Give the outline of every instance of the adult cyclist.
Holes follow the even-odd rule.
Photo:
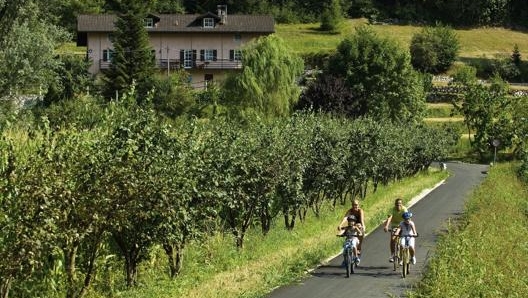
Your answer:
[[[401,198],[396,198],[394,207],[391,210],[391,212],[385,222],[384,229],[385,232],[392,231],[395,231],[390,234],[390,247],[391,257],[389,258],[389,262],[394,262],[394,260],[396,236],[399,232],[399,225],[403,220],[403,213],[407,212],[407,208],[403,206],[403,202]]]
[[[351,208],[347,210],[341,223],[340,222],[340,227],[345,227],[347,223],[347,220],[348,216],[353,215],[356,219],[356,224],[359,228],[360,226],[361,232],[362,232],[360,236],[358,236],[359,241],[358,248],[358,253],[361,254],[361,247],[363,242],[364,236],[366,230],[365,221],[365,217],[364,212],[362,208],[360,208],[359,202],[360,201],[356,199],[352,201],[352,206]]]

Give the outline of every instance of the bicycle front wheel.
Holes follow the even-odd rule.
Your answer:
[[[408,274],[409,272],[410,262],[410,253],[408,248],[404,248],[402,252],[402,260],[403,264],[402,269],[402,275],[404,279]]]
[[[346,272],[346,276],[347,278],[350,277],[352,264],[352,257],[349,249],[347,249],[347,251],[345,253],[345,260]]]

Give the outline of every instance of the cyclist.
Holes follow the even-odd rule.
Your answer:
[[[360,260],[358,252],[358,248],[359,241],[358,237],[362,235],[360,224],[357,223],[357,218],[353,215],[349,215],[346,219],[348,224],[344,227],[340,225],[338,228],[338,235],[342,236],[352,240],[353,247],[353,251],[354,255],[358,256],[356,262],[359,266]],[[343,263],[344,265],[344,260]]]
[[[352,203],[352,207],[350,209],[346,211],[345,215],[340,225],[340,227],[344,227],[346,225],[348,216],[353,215],[356,217],[357,221],[357,225],[360,227],[361,231],[361,236],[358,237],[359,241],[358,248],[358,254],[361,254],[361,248],[366,228],[364,220],[365,218],[363,209],[359,207],[359,200],[355,199]]]
[[[395,201],[395,206],[391,209],[391,213],[388,217],[385,222],[384,230],[385,232],[389,231],[389,226],[391,227],[390,231],[394,231],[390,236],[390,248],[391,256],[389,259],[390,262],[394,262],[394,258],[395,250],[394,248],[398,232],[399,227],[399,223],[403,221],[403,212],[407,212],[407,208],[403,206],[403,202],[401,198],[397,198]]]
[[[403,221],[401,221],[399,226],[400,232],[400,245],[403,247],[406,241],[405,236],[416,236],[418,235],[415,224],[411,219],[413,214],[409,211],[403,213],[402,218],[403,216]],[[408,237],[408,243],[409,249],[412,265],[416,264],[415,249],[415,237]]]

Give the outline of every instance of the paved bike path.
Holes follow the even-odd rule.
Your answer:
[[[426,195],[420,198],[410,209],[413,213],[418,232],[420,236],[416,241],[417,255],[417,264],[411,267],[410,274],[405,279],[401,277],[401,271],[394,272],[392,264],[388,262],[389,252],[389,234],[384,232],[381,225],[370,233],[364,240],[361,264],[350,278],[346,278],[344,268],[340,267],[342,260],[340,255],[312,271],[309,277],[298,283],[276,289],[266,297],[273,298],[311,298],[376,297],[405,297],[405,292],[412,289],[420,279],[427,262],[434,250],[438,233],[445,229],[446,223],[451,219],[461,214],[464,209],[464,203],[473,189],[485,179],[488,166],[459,163],[448,163],[447,168],[451,175],[440,185]]]

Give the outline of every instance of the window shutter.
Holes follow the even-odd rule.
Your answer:
[[[215,50],[217,49],[213,50],[213,61],[217,61],[217,50]]]
[[[230,61],[234,61],[234,50],[230,50],[229,53],[229,57]]]
[[[180,51],[180,64],[182,64],[183,66],[184,60],[184,51],[182,48]]]
[[[205,51],[206,50],[202,49],[200,51],[200,61],[204,61],[205,59]]]

